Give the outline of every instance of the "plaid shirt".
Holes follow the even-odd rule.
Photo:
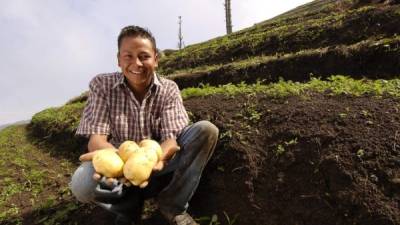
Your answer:
[[[113,145],[117,147],[123,142],[127,140],[138,142],[146,138],[154,139],[161,142],[172,137],[176,139],[184,127],[188,125],[188,116],[183,104],[179,89],[175,82],[159,77],[155,74],[151,85],[141,104],[135,97],[133,93],[128,87],[124,77],[122,73],[117,72],[108,74],[101,74],[93,78],[89,86],[90,90],[89,97],[78,127],[76,134],[79,135],[89,136],[92,134],[98,134],[109,135],[110,141]]]

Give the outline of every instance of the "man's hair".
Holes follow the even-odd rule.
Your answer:
[[[122,29],[118,37],[118,52],[120,49],[123,38],[128,37],[138,37],[145,38],[151,41],[154,50],[157,54],[157,51],[156,42],[154,37],[150,31],[148,29],[137,26],[136,26],[130,25],[132,26],[127,26]]]

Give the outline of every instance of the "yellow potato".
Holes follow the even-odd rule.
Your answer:
[[[124,166],[123,171],[125,178],[129,180],[133,185],[139,186],[142,188],[147,186],[149,178],[152,172],[153,167],[157,164],[160,159],[162,155],[162,150],[160,145],[156,141],[148,139],[144,139],[139,144],[139,148],[135,149],[134,153],[131,153],[129,157]]]
[[[154,166],[157,161],[152,161],[147,157],[146,152],[144,149],[140,149],[138,153],[128,159],[124,166],[123,171],[125,178],[129,180],[132,184],[138,186],[147,181],[149,178],[151,174],[152,170]]]
[[[121,158],[125,163],[131,155],[139,149],[139,146],[135,143],[137,142],[131,141],[124,141],[119,147],[118,153]]]
[[[141,188],[146,187],[154,166],[158,163],[162,155],[162,150],[160,145],[156,141],[148,139],[145,139],[140,142],[138,147],[134,142],[127,141],[123,143],[120,147],[120,153],[121,157],[127,158],[123,170],[124,176],[134,185],[141,187]],[[129,155],[127,157],[123,156],[125,154]]]
[[[139,143],[139,147],[146,148],[148,148],[155,151],[157,155],[158,159],[158,161],[161,157],[163,152],[162,153],[162,149],[158,142],[155,141],[150,139],[144,139]]]
[[[111,149],[104,149],[95,151],[92,161],[95,171],[103,176],[115,178],[120,177],[123,175],[123,170],[124,162],[116,152],[115,149],[109,148]]]

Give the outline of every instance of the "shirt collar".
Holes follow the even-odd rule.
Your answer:
[[[161,86],[162,84],[160,80],[158,75],[155,73],[154,72],[153,83],[153,84],[157,86]]]
[[[125,79],[124,75],[120,72],[117,72],[117,81],[112,87],[112,89],[116,88],[117,86],[124,85],[125,83]]]
[[[163,85],[162,84],[160,80],[158,75],[155,73],[154,73],[152,82],[150,86],[151,91],[152,90],[156,90],[158,86],[159,87]],[[117,81],[112,87],[113,89],[121,85],[127,85],[125,80],[126,80],[123,74],[124,73],[119,72],[118,74]]]

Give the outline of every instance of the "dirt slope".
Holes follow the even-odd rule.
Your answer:
[[[185,104],[198,119],[212,119],[222,131],[222,139],[198,192],[192,203],[195,212],[200,215],[218,213],[220,218],[224,218],[223,211],[232,217],[237,214],[240,225],[261,224],[382,224],[400,224],[400,159],[399,155],[400,141],[400,101],[389,98],[334,96],[315,94],[310,96],[296,97],[280,100],[275,100],[260,96],[243,96],[232,98],[217,96],[200,99],[187,100]]]
[[[228,222],[236,218],[235,225],[252,225],[257,224],[270,225],[325,224],[400,225],[400,98],[367,96],[353,97],[344,95],[332,96],[328,93],[320,94],[310,93],[302,96],[274,99],[254,94],[229,97],[219,95],[186,99],[184,103],[195,121],[205,119],[212,121],[219,127],[221,134],[216,151],[205,171],[201,183],[190,204],[190,211],[197,218],[206,218],[201,224],[210,224],[211,215],[218,215],[218,222],[222,225],[233,224]],[[99,225],[112,223],[114,216],[99,208],[77,203],[65,190],[71,177],[65,171],[55,178],[50,167],[46,167],[49,172],[48,184],[57,179],[58,186],[50,185],[44,194],[34,197],[36,202],[43,206],[32,206],[29,202],[31,192],[22,192],[6,202],[7,206],[22,207],[22,219],[10,218],[1,221],[0,224],[14,224],[18,221],[23,224],[62,224]],[[160,225],[165,223],[151,201],[147,204],[142,225]],[[1,148],[16,151],[26,148],[23,143],[7,141]],[[26,176],[19,166],[22,161],[6,168],[15,168],[13,178]],[[45,161],[57,171],[59,160],[43,156]],[[39,170],[42,166],[36,167],[31,166],[29,170]],[[39,161],[40,154],[35,154],[35,161]],[[68,171],[74,170],[68,165]],[[24,134],[22,129],[18,135]]]

